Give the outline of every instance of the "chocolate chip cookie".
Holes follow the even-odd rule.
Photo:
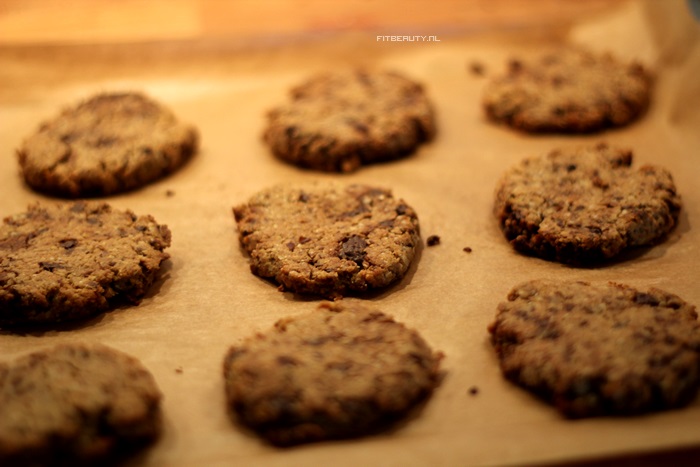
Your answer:
[[[179,123],[171,111],[142,93],[100,93],[75,106],[66,109],[54,119],[44,122],[35,133],[26,139],[18,150],[19,161],[23,178],[32,189],[52,195],[71,198],[111,195],[141,187],[174,171],[184,164],[197,149],[198,135],[194,127]]]
[[[549,401],[567,417],[584,417],[602,415],[630,415],[684,406],[695,397],[700,383],[700,326],[695,308],[677,296],[655,288],[643,291],[619,284],[594,285],[586,282],[533,280],[516,286],[508,295],[508,301],[499,305],[495,321],[488,328],[505,377]]]
[[[275,445],[289,445],[322,440],[361,436],[387,427],[429,396],[440,381],[439,364],[443,354],[433,352],[417,332],[409,329],[378,310],[354,303],[341,303],[323,303],[313,312],[279,320],[270,331],[252,336],[229,350],[224,361],[225,390],[229,408],[241,423],[251,428]]]
[[[99,202],[77,202],[57,204],[33,204],[26,212],[5,218],[0,228],[0,326],[43,323],[47,324],[87,317],[106,310],[118,300],[137,302],[146,292],[155,279],[162,262],[170,256],[163,250],[170,245],[171,234],[167,226],[159,225],[150,215],[138,216],[130,211],[121,211]]]
[[[556,149],[541,157],[528,158],[505,173],[497,188],[494,212],[506,237],[517,250],[547,259],[574,264],[590,264],[615,257],[627,249],[654,244],[663,239],[676,225],[681,207],[681,201],[670,173],[661,167],[646,165],[635,170],[631,168],[633,152],[601,143],[595,146]]]
[[[493,78],[483,92],[483,107],[487,116],[493,120],[527,132],[557,132],[568,133],[589,132],[628,124],[641,116],[649,105],[652,86],[651,73],[638,63],[625,63],[608,54],[597,54],[578,47],[567,47],[544,53],[530,60],[511,59],[506,73]]]
[[[13,362],[0,363],[0,462],[4,466],[50,465],[102,465],[146,445],[156,439],[161,432],[160,392],[152,376],[137,359],[103,345],[74,343],[59,345],[21,357]]]
[[[415,211],[402,200],[394,198],[388,189],[356,184],[345,185],[329,183],[303,185],[280,185],[261,191],[244,204],[234,207],[233,211],[237,223],[241,246],[250,254],[251,271],[260,277],[273,279],[286,291],[336,298],[348,293],[362,292],[384,288],[402,278],[410,266],[420,242],[419,223]]]
[[[264,140],[278,158],[301,167],[331,172],[351,172],[366,164],[397,159],[412,153],[422,143],[431,139],[436,132],[432,108],[421,85],[395,72],[387,71],[358,69],[319,73],[291,90],[291,101],[269,111]]]

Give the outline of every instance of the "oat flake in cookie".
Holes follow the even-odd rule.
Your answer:
[[[363,185],[320,184],[280,185],[259,192],[245,204],[233,207],[241,245],[250,255],[251,271],[260,277],[274,279],[282,289],[302,294],[311,294],[332,298],[337,298],[348,293],[369,291],[386,287],[402,278],[408,269],[420,242],[419,224],[416,212],[402,200],[394,198],[389,190]]]
[[[35,133],[26,139],[18,151],[20,167],[26,183],[35,190],[58,196],[72,198],[110,195],[141,187],[174,171],[184,164],[196,150],[199,135],[193,127],[178,122],[172,112],[141,93],[105,93],[96,95],[76,106],[66,109],[54,119],[44,122]]]
[[[0,464],[4,466],[73,465],[109,465],[155,440],[161,433],[160,392],[152,376],[137,359],[100,344],[62,344],[21,357],[12,362],[0,362]]]
[[[407,328],[380,311],[362,305],[341,302],[324,303],[312,312],[279,320],[270,331],[255,334],[229,350],[223,365],[227,403],[239,422],[251,428],[274,445],[289,445],[331,439],[354,437],[372,433],[389,425],[406,414],[429,396],[440,381],[439,364],[443,354],[433,352],[417,332]]]
[[[547,259],[576,264],[592,263],[613,258],[627,249],[654,244],[663,239],[676,225],[682,203],[669,172],[662,168],[648,165],[633,170],[631,151],[611,147],[601,143],[596,146],[556,149],[541,157],[528,158],[506,172],[497,187],[494,212],[506,237],[517,250]]]
[[[619,284],[594,285],[584,282],[535,280],[518,285],[508,294],[508,301],[499,305],[495,321],[489,327],[493,344],[506,378],[548,400],[564,415],[575,418],[602,415],[629,415],[680,407],[695,399],[700,381],[700,326],[695,308],[677,296],[655,288],[643,291]]]
[[[39,323],[47,324],[87,317],[106,310],[114,300],[138,301],[146,292],[155,279],[162,262],[170,256],[163,250],[170,245],[171,234],[167,226],[159,225],[150,215],[138,216],[131,212],[114,209],[105,203],[91,202],[92,203],[34,204],[26,212],[5,218],[0,228],[0,326]]]
[[[435,132],[435,124],[431,106],[421,85],[395,72],[360,69],[322,73],[315,75],[302,84],[292,89],[290,102],[275,108],[268,113],[268,124],[264,134],[264,139],[278,158],[301,167],[332,172],[351,172],[366,164],[397,159],[412,153],[422,143],[432,138]]]
[[[638,63],[625,63],[607,54],[596,54],[580,48],[570,47],[548,52],[529,60],[511,60],[507,72],[503,75],[493,78],[483,92],[483,106],[488,118],[527,132],[555,132],[570,133],[587,132],[625,125],[640,117],[649,105],[652,83],[651,74]]]

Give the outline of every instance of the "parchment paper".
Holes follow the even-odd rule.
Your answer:
[[[173,230],[171,257],[157,283],[139,306],[120,308],[87,322],[50,331],[19,333],[0,331],[0,359],[9,358],[64,341],[100,341],[137,357],[151,370],[164,394],[165,431],[161,440],[132,463],[145,466],[236,465],[458,465],[566,462],[700,446],[700,401],[681,410],[632,418],[562,419],[555,410],[502,378],[486,329],[511,287],[531,278],[578,279],[599,282],[612,280],[642,288],[661,287],[699,306],[700,223],[700,61],[698,28],[682,0],[666,2],[633,2],[609,15],[547,30],[483,32],[478,35],[436,31],[439,42],[378,42],[372,30],[301,38],[283,43],[169,42],[105,46],[7,47],[0,49],[0,216],[23,211],[31,201],[52,201],[26,188],[20,180],[15,152],[21,140],[62,107],[102,90],[142,90],[170,106],[181,119],[194,123],[201,131],[201,151],[178,173],[138,191],[108,198],[114,206],[152,215]],[[221,363],[227,348],[251,333],[269,328],[277,319],[313,309],[317,302],[277,291],[275,286],[250,274],[247,258],[239,247],[231,208],[262,188],[284,181],[308,181],[316,179],[338,179],[386,186],[418,211],[423,239],[439,234],[440,245],[422,248],[405,279],[382,294],[345,300],[367,300],[420,332],[433,347],[444,352],[445,379],[429,402],[391,432],[357,440],[322,443],[281,450],[273,448],[230,421],[225,410]],[[623,260],[595,268],[574,268],[516,254],[502,236],[491,212],[494,186],[503,171],[523,158],[557,147],[594,143],[602,140],[634,149],[635,165],[660,164],[671,170],[684,203],[679,225],[663,244],[629,254]],[[398,70],[423,83],[436,109],[439,132],[435,140],[405,160],[368,167],[346,176],[301,170],[274,159],[261,140],[265,111],[286,97],[287,89],[313,72],[350,64],[374,65]],[[568,40],[643,61],[657,69],[653,104],[642,120],[628,127],[591,136],[528,135],[486,122],[480,107],[481,91],[489,75],[502,70],[508,57]],[[484,76],[469,71],[473,62],[483,65]]]

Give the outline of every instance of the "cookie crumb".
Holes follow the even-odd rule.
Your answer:
[[[467,246],[467,247],[462,248],[464,249],[462,250],[467,253],[471,253],[473,251],[472,248]]]
[[[468,64],[468,68],[471,73],[472,74],[476,76],[484,76],[485,74],[485,67],[481,62],[474,60]]]
[[[427,246],[432,247],[430,246],[435,246],[439,244],[441,239],[440,238],[438,235],[431,235],[427,238],[426,242]]]
[[[477,386],[473,386],[469,388],[468,392],[471,396],[475,396],[479,393],[479,389]]]

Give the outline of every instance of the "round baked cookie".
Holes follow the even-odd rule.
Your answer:
[[[623,62],[608,54],[596,54],[581,48],[567,47],[543,53],[530,60],[510,60],[506,74],[495,77],[487,84],[483,94],[483,107],[487,116],[493,120],[527,132],[556,132],[569,133],[588,132],[625,125],[635,120],[647,109],[650,99],[652,80],[650,73],[640,64]]]
[[[491,339],[506,378],[548,400],[564,415],[575,418],[602,415],[631,415],[683,406],[695,398],[700,382],[700,327],[695,309],[677,296],[655,288],[641,292],[629,286],[613,283],[593,285],[586,282],[534,280],[516,286],[508,295],[508,301],[500,304],[495,320],[490,326]]]
[[[409,329],[378,310],[363,305],[341,302],[323,303],[313,312],[279,320],[270,331],[256,334],[230,349],[224,359],[225,388],[228,406],[239,422],[247,426],[275,445],[289,445],[322,440],[353,437],[369,434],[388,426],[428,397],[440,381],[439,364],[443,354],[433,352],[416,331]]]
[[[101,93],[73,107],[66,109],[54,119],[44,122],[35,133],[26,139],[18,150],[19,162],[22,174],[27,184],[34,189],[48,194],[72,198],[110,195],[141,187],[174,171],[184,164],[196,150],[199,136],[193,127],[178,122],[172,112],[142,93]]]
[[[345,185],[328,183],[302,185],[278,185],[260,192],[252,197],[247,203],[233,208],[242,247],[250,254],[251,271],[260,277],[273,279],[280,284],[280,289],[302,294],[310,294],[333,298],[337,298],[349,292],[362,292],[384,288],[402,278],[408,269],[420,242],[419,223],[415,211],[402,200],[394,198],[388,189],[356,184]]]
[[[601,145],[556,149],[541,157],[528,158],[506,172],[496,189],[494,212],[506,237],[517,250],[547,259],[576,264],[592,263],[613,258],[626,249],[658,243],[676,224],[681,206],[681,201],[669,172],[660,167],[645,165],[636,170],[631,168],[632,151]]]
[[[264,132],[264,139],[277,157],[300,167],[332,172],[351,172],[366,164],[397,159],[412,153],[422,143],[432,138],[435,132],[435,124],[431,106],[421,85],[395,72],[388,71],[356,69],[316,74],[300,85],[291,89],[291,101],[268,112],[267,128]]]
[[[106,203],[77,202],[58,204],[33,204],[26,212],[5,218],[0,228],[0,326],[36,323],[52,323],[87,317],[106,310],[117,299],[136,302],[144,295],[156,276],[162,262],[170,256],[163,250],[170,245],[171,234],[166,226],[157,224],[151,216],[138,216],[131,212],[113,209]]]
[[[5,466],[50,465],[103,465],[143,447],[157,438],[161,431],[160,392],[152,376],[137,359],[103,345],[74,343],[59,345],[21,357],[13,362],[0,364],[0,464]]]

